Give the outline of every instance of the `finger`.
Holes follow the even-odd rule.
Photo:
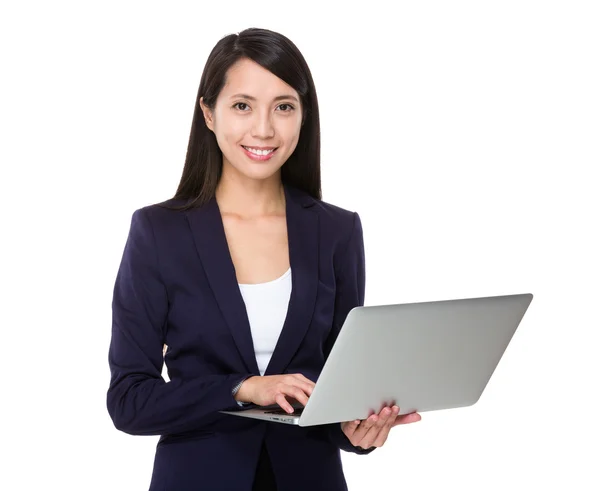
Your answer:
[[[302,383],[301,385],[297,385],[309,396],[312,395],[314,388],[314,386],[312,386],[306,383]]]
[[[388,429],[392,428],[400,411],[400,409],[398,406],[394,405],[394,406],[390,407],[390,411],[391,411],[386,421],[385,425]]]
[[[306,394],[309,396],[313,393],[313,390],[314,386],[304,382],[301,382],[296,379],[296,380],[292,385],[299,388]]]
[[[315,384],[315,383],[301,374],[295,374],[291,375],[293,376],[295,380],[293,384],[302,387],[303,391],[304,389],[307,394],[311,395],[314,388]]]
[[[300,380],[304,382],[310,384],[308,385],[314,386],[315,384],[315,382],[314,382],[302,374],[300,373],[295,373],[297,374],[292,374]]]
[[[297,386],[297,381],[293,381],[296,379],[290,378],[286,378],[287,382],[283,381],[279,382],[276,387],[276,392],[284,393],[284,395],[292,397],[306,406],[308,397],[302,389]]]
[[[352,441],[353,436],[359,426],[361,422],[362,421],[358,419],[356,420],[343,422],[342,425],[342,429],[348,438]]]
[[[306,394],[311,395],[315,384],[301,375],[302,374],[290,374],[284,378],[282,382],[284,384],[301,388]]]
[[[294,385],[297,385],[302,387],[309,395],[313,392],[315,385],[315,383],[301,374],[295,374],[294,379]]]
[[[379,418],[377,414],[373,414],[361,422],[356,429],[353,435],[353,439],[350,441],[356,446],[361,446],[365,436],[377,422]]]
[[[393,406],[390,413],[387,418],[384,425],[376,436],[371,446],[379,447],[383,446],[387,439],[390,431],[393,426],[397,416],[399,412],[398,406]]]
[[[286,396],[282,393],[278,393],[275,397],[275,402],[285,411],[291,414],[294,410],[285,397]]]
[[[287,385],[283,385],[278,389],[281,393],[288,397],[299,402],[305,407],[308,402],[308,396],[300,388],[293,386]]]
[[[374,436],[374,440],[371,442],[366,441],[369,446],[366,448],[375,447],[379,447],[383,446],[387,439],[391,428],[387,425],[386,425],[380,429],[378,433]],[[369,439],[367,437],[365,440]]]
[[[369,448],[373,446],[379,436],[380,432],[385,431],[384,429],[388,423],[388,419],[392,418],[393,413],[390,407],[384,407],[380,412],[378,416],[378,420],[371,427],[366,433],[360,445],[365,448]],[[385,436],[387,439],[387,434]]]
[[[396,426],[404,424],[408,424],[420,421],[422,419],[420,414],[418,413],[409,413],[409,414],[397,416],[394,421],[393,426]]]

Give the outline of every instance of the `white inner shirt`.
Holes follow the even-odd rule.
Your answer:
[[[282,276],[269,282],[254,284],[238,284],[246,307],[251,330],[257,364],[261,375],[264,375],[281,332],[287,313],[292,288],[291,273],[290,267]]]

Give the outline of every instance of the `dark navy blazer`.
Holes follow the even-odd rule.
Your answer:
[[[223,414],[218,411],[240,409],[232,395],[233,386],[244,376],[259,375],[248,318],[238,284],[217,202],[213,197],[205,206],[184,212],[165,209],[162,205],[180,203],[172,200],[138,209],[134,213],[114,289],[112,334],[109,353],[111,376],[107,397],[107,408],[116,428],[131,435],[159,435],[150,487],[150,491],[251,491],[263,440],[269,452],[279,490],[288,491],[347,490],[339,450],[363,454],[371,452],[352,445],[337,424],[303,427],[260,421]],[[362,225],[358,214],[315,199],[296,188],[285,185],[287,227],[292,280],[292,290],[286,319],[265,375],[299,373],[316,381],[349,310],[364,303],[365,265]],[[170,381],[162,379],[163,344],[169,345],[164,359]]]

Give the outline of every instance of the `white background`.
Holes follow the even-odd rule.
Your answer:
[[[0,10],[1,100],[2,325],[4,362],[1,489],[147,490],[157,438],[128,436],[113,428],[104,404],[109,378],[107,355],[110,334],[112,289],[133,210],[173,196],[182,170],[198,84],[208,54],[220,37],[253,26],[277,30],[293,40],[307,59],[317,87],[322,121],[322,165],[324,200],[361,213],[367,256],[367,305],[528,292],[536,297],[479,403],[472,408],[423,414],[421,423],[394,429],[386,445],[368,457],[342,455],[350,490],[381,489],[600,489],[599,464],[598,346],[599,314],[598,165],[600,161],[600,20],[596,1],[458,1],[376,2],[325,8],[325,2],[3,2]]]

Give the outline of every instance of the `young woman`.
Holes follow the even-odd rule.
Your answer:
[[[251,29],[221,39],[212,51],[202,74],[183,174],[176,194],[172,200],[135,210],[114,290],[112,335],[109,356],[111,377],[106,406],[117,429],[133,435],[159,435],[150,491],[347,490],[339,450],[363,454],[383,445],[392,426],[420,420],[419,414],[398,417],[398,407],[386,407],[366,420],[304,428],[220,414],[249,402],[259,405],[277,404],[291,413],[294,399],[305,405],[348,312],[364,301],[365,271],[363,236],[359,215],[321,201],[319,115],[314,84],[307,64],[295,45],[283,35],[263,29]],[[168,369],[169,383],[161,377],[163,361]]]

